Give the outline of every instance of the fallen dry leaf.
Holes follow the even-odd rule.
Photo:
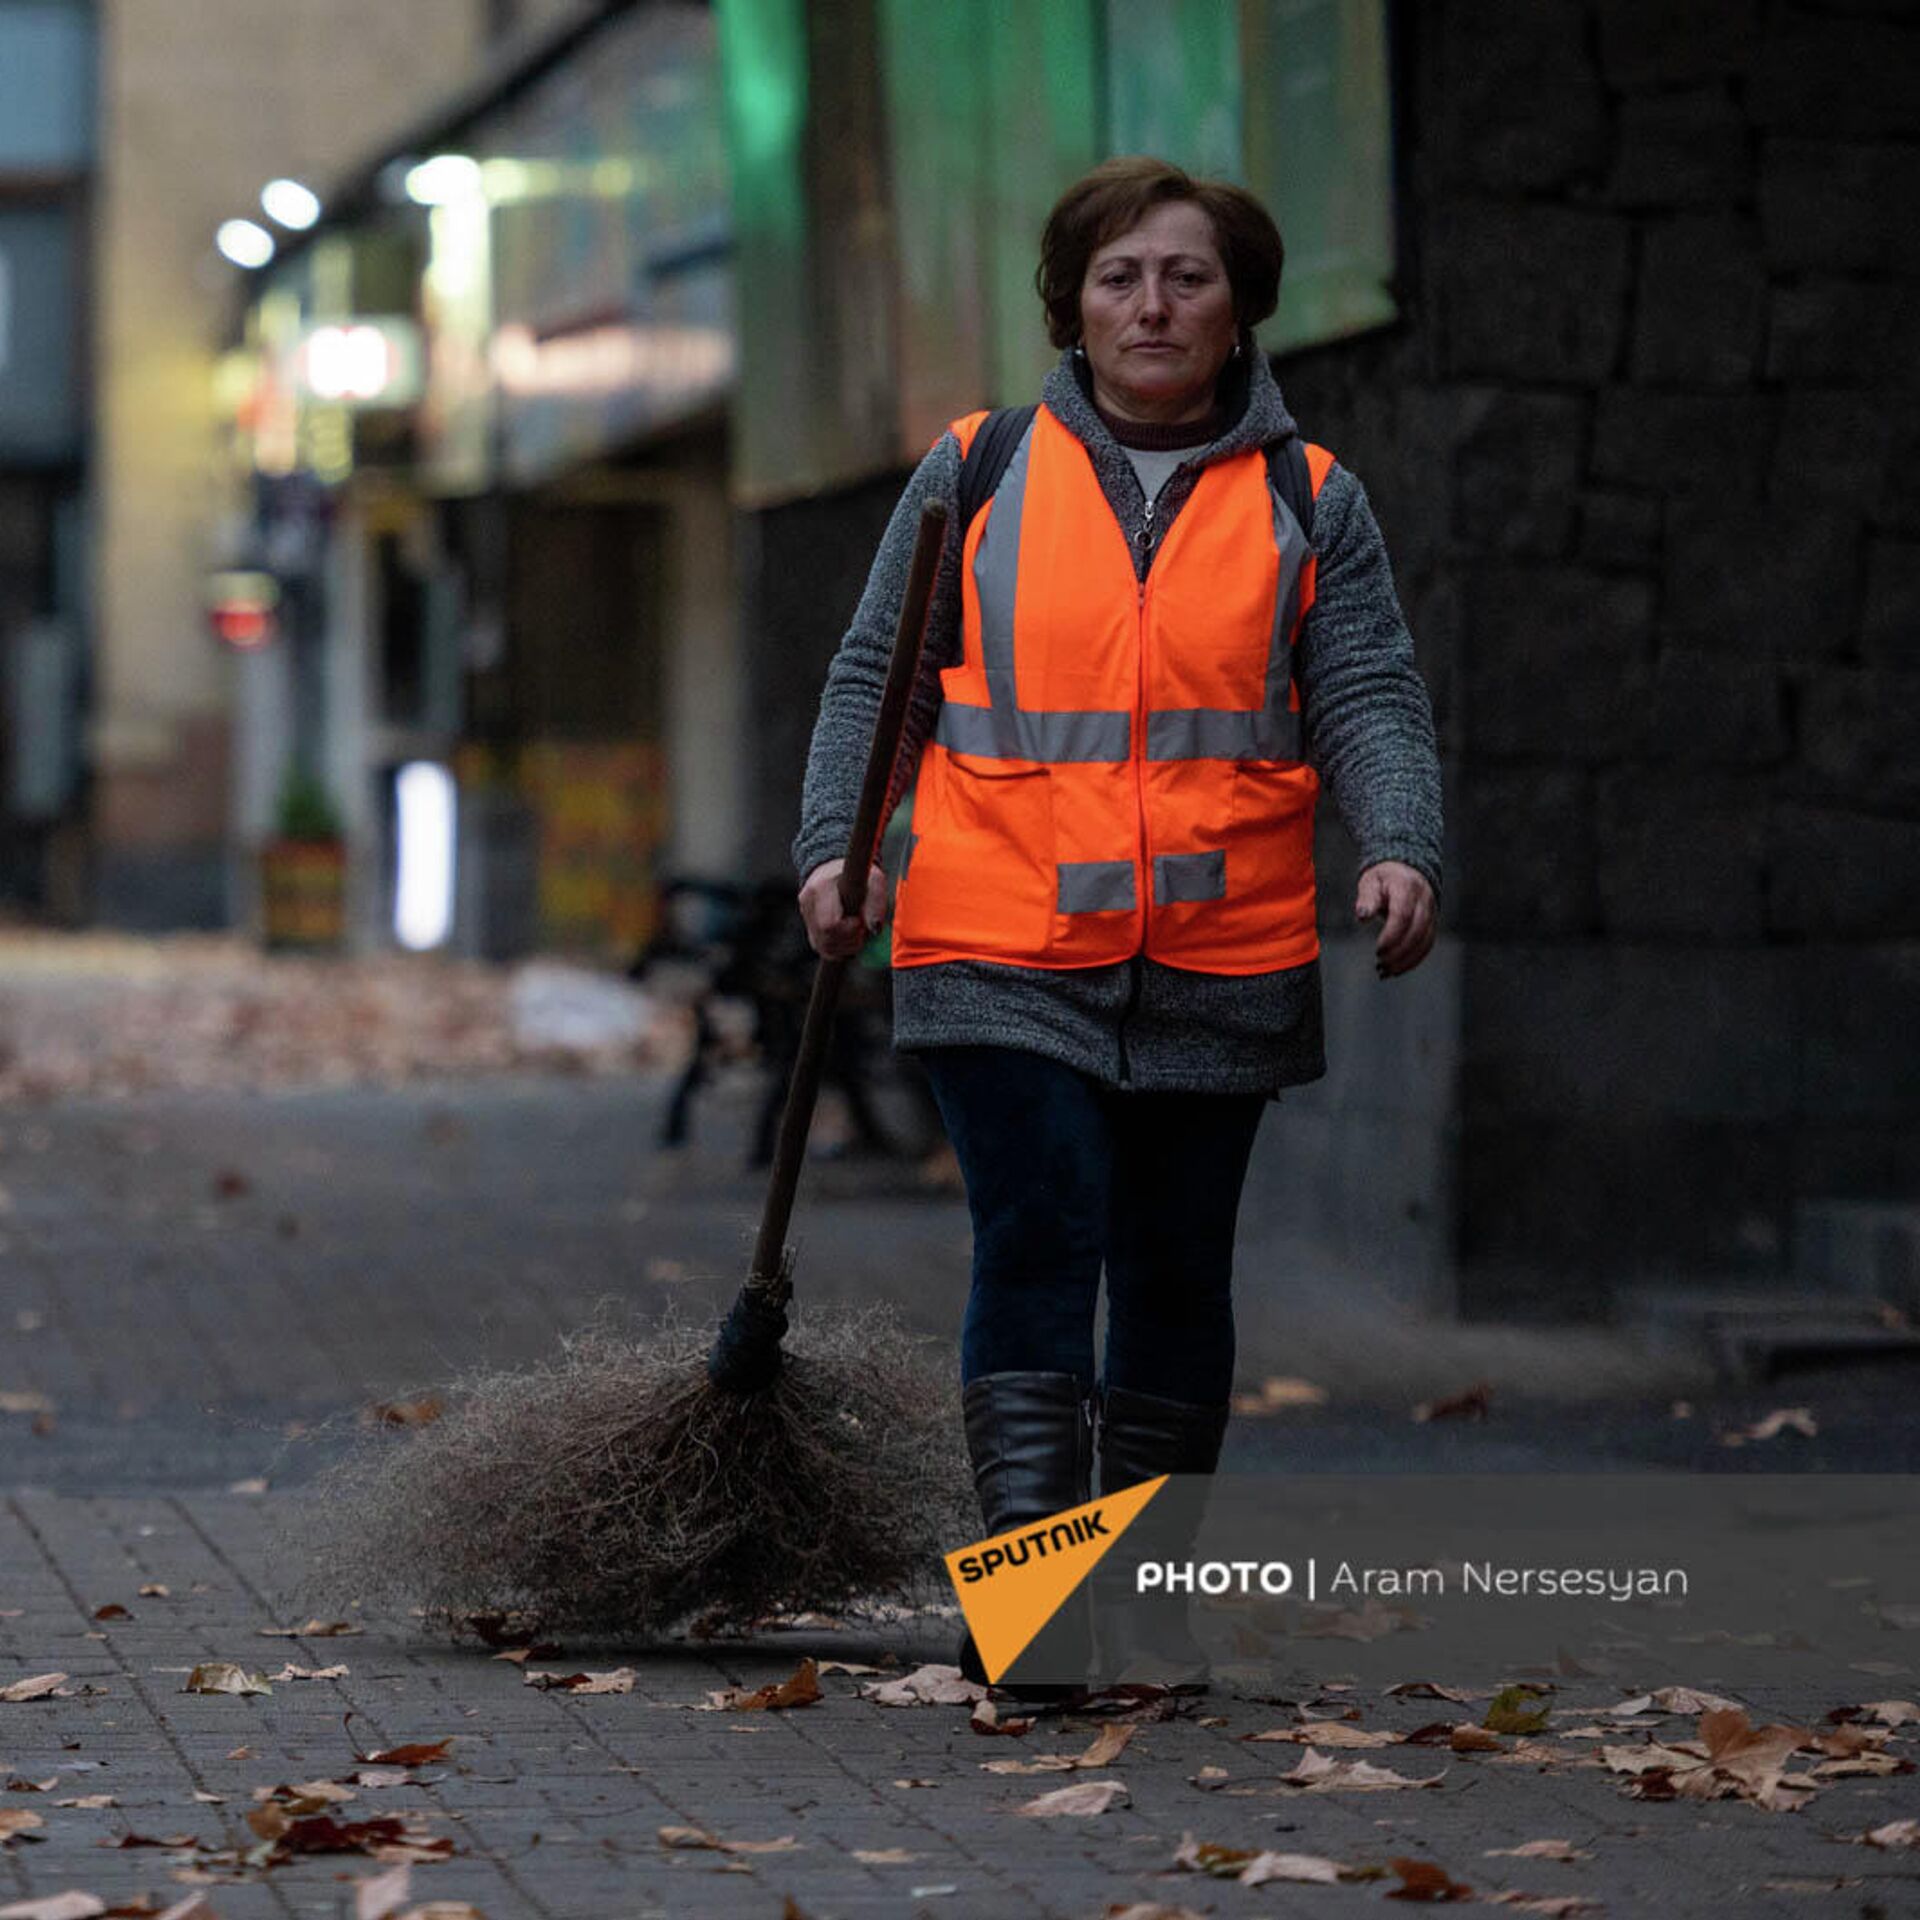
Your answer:
[[[1410,1777],[1365,1761],[1335,1761],[1309,1747],[1292,1770],[1279,1776],[1281,1783],[1308,1791],[1385,1790],[1437,1787],[1446,1772],[1425,1777]]]
[[[43,1816],[29,1810],[0,1808],[0,1846],[4,1846],[19,1835],[36,1831],[44,1827]]]
[[[939,1783],[932,1780],[911,1777],[894,1779],[891,1784],[898,1789],[907,1790],[936,1788]]]
[[[1511,1735],[1527,1735],[1543,1732],[1547,1727],[1548,1711],[1542,1688],[1526,1684],[1517,1684],[1501,1688],[1491,1701],[1481,1724],[1487,1731]]]
[[[13,1793],[36,1792],[50,1792],[62,1783],[57,1775],[40,1781],[30,1780],[18,1775],[13,1775],[0,1782],[0,1790]]]
[[[392,1920],[392,1916],[405,1905],[410,1896],[411,1866],[401,1864],[356,1883],[354,1897],[354,1920]]]
[[[1388,1697],[1396,1696],[1439,1699],[1458,1704],[1470,1704],[1478,1700],[1491,1698],[1489,1691],[1458,1688],[1423,1680],[1394,1683],[1383,1690]]]
[[[1021,1738],[1031,1731],[1035,1723],[1034,1717],[1004,1712],[999,1703],[988,1697],[974,1702],[970,1715],[970,1728],[976,1735]]]
[[[1810,1737],[1805,1728],[1769,1725],[1754,1729],[1743,1709],[1725,1707],[1702,1714],[1698,1732],[1707,1749],[1710,1766],[1735,1783],[1742,1794],[1767,1805],[1778,1786],[1787,1757]]]
[[[104,1902],[90,1892],[71,1890],[54,1895],[32,1898],[0,1907],[0,1920],[96,1920],[107,1912]]]
[[[1032,1760],[1008,1759],[982,1762],[983,1770],[1000,1774],[1016,1775],[1103,1769],[1114,1763],[1138,1730],[1133,1725],[1114,1723],[1103,1727],[1090,1745],[1078,1755],[1047,1754],[1035,1756]]]
[[[1630,1748],[1602,1747],[1600,1757],[1607,1768],[1632,1775],[1625,1790],[1631,1797],[1653,1800],[1743,1798],[1770,1811],[1793,1811],[1811,1798],[1817,1782],[1783,1777],[1787,1757],[1813,1737],[1803,1728],[1774,1725],[1752,1728],[1743,1709],[1724,1707],[1701,1715],[1698,1742]]]
[[[1669,1686],[1635,1696],[1596,1711],[1610,1718],[1626,1719],[1653,1712],[1694,1716],[1710,1711],[1730,1709],[1739,1710],[1740,1703],[1712,1694],[1681,1686]]]
[[[116,1797],[110,1792],[56,1799],[53,1804],[60,1808],[83,1810],[98,1810],[118,1807],[119,1803]]]
[[[920,1856],[898,1847],[881,1849],[853,1849],[853,1857],[865,1865],[901,1865],[914,1863]]]
[[[292,1814],[284,1806],[269,1804],[253,1808],[246,1816],[249,1827],[281,1855],[354,1853],[390,1862],[438,1860],[452,1855],[452,1838],[430,1836],[412,1820],[390,1814],[356,1821],[342,1821],[327,1813]]]
[[[1920,1723],[1920,1706],[1911,1701],[1888,1700],[1863,1704],[1855,1710],[1860,1717],[1891,1728]]]
[[[1307,1380],[1293,1377],[1268,1377],[1256,1391],[1236,1394],[1231,1398],[1234,1412],[1259,1417],[1292,1407],[1325,1405],[1329,1397],[1326,1390]]]
[[[1083,1817],[1103,1814],[1117,1804],[1124,1805],[1131,1801],[1126,1783],[1116,1780],[1079,1783],[1043,1794],[1013,1810],[1019,1815],[1032,1818]]]
[[[1542,1858],[1568,1863],[1593,1857],[1590,1852],[1576,1848],[1569,1841],[1559,1838],[1545,1838],[1519,1844],[1513,1847],[1486,1849],[1486,1857]]]
[[[91,1617],[96,1621],[108,1621],[129,1620],[133,1618],[129,1610],[122,1604],[115,1602],[109,1602],[95,1609]]]
[[[804,1850],[792,1834],[766,1841],[747,1841],[723,1839],[704,1829],[678,1826],[665,1826],[657,1830],[660,1844],[671,1849],[711,1850],[737,1854],[768,1854]]]
[[[302,1668],[289,1663],[270,1676],[271,1682],[278,1683],[299,1680],[331,1680],[346,1677],[350,1670],[346,1664],[338,1664],[323,1668]]]
[[[1213,1843],[1200,1843],[1190,1833],[1185,1834],[1172,1862],[1176,1867],[1254,1886],[1272,1881],[1331,1885],[1352,1874],[1352,1869],[1321,1856],[1233,1848]]]
[[[1422,1423],[1449,1418],[1482,1419],[1488,1417],[1492,1390],[1491,1383],[1481,1381],[1454,1395],[1421,1402],[1411,1410],[1412,1420]]]
[[[1445,1743],[1451,1751],[1460,1753],[1481,1752],[1501,1752],[1505,1750],[1498,1735],[1484,1727],[1462,1722],[1450,1726],[1447,1730]]]
[[[1579,1749],[1559,1747],[1543,1742],[1521,1739],[1510,1750],[1491,1756],[1494,1763],[1544,1766],[1560,1764],[1587,1766],[1595,1763]]]
[[[1111,1904],[1105,1909],[1104,1920],[1207,1920],[1204,1915],[1184,1906],[1177,1907],[1155,1902],[1143,1902],[1125,1905]]]
[[[292,1815],[323,1811],[329,1806],[347,1803],[357,1799],[355,1790],[332,1780],[313,1780],[305,1782],[253,1788],[252,1797],[257,1803],[276,1805]]]
[[[1600,1903],[1581,1895],[1538,1895],[1517,1891],[1501,1891],[1486,1896],[1491,1903],[1510,1907],[1518,1911],[1546,1916],[1551,1920],[1572,1920],[1573,1916],[1604,1911]]]
[[[316,1638],[360,1635],[366,1630],[362,1627],[345,1621],[325,1621],[315,1617],[297,1626],[263,1628],[258,1630],[260,1637]]]
[[[1241,1885],[1255,1886],[1271,1882],[1318,1884],[1335,1884],[1342,1878],[1343,1870],[1337,1862],[1321,1857],[1295,1853],[1260,1851],[1249,1859],[1236,1877]]]
[[[878,1675],[885,1671],[882,1667],[865,1663],[836,1660],[825,1660],[817,1663],[817,1672],[822,1676],[838,1674],[854,1677]]]
[[[1405,1736],[1391,1731],[1360,1728],[1348,1722],[1334,1721],[1304,1721],[1295,1726],[1271,1729],[1243,1736],[1247,1743],[1288,1742],[1305,1745],[1322,1745],[1339,1748],[1368,1749],[1405,1743]]]
[[[818,1680],[818,1670],[812,1658],[804,1658],[786,1680],[751,1690],[735,1688],[711,1693],[708,1700],[717,1711],[783,1711],[817,1704],[824,1696]]]
[[[1904,1819],[1890,1823],[1855,1836],[1856,1842],[1882,1849],[1893,1850],[1920,1848],[1920,1819]]]
[[[1682,1771],[1703,1765],[1702,1756],[1652,1742],[1632,1747],[1602,1746],[1599,1756],[1601,1763],[1609,1770],[1635,1776],[1649,1773]]]
[[[885,1707],[967,1704],[985,1700],[987,1693],[986,1687],[963,1679],[957,1666],[928,1664],[898,1678],[861,1687],[860,1696]]]
[[[1385,1896],[1390,1899],[1441,1903],[1472,1900],[1473,1894],[1470,1885],[1454,1881],[1446,1871],[1435,1863],[1417,1858],[1398,1857],[1390,1860],[1389,1864],[1402,1883]]]
[[[1793,1407],[1774,1410],[1746,1427],[1721,1431],[1717,1437],[1722,1445],[1732,1447],[1770,1440],[1789,1430],[1805,1437],[1816,1437],[1820,1430],[1810,1408]]]
[[[624,1695],[633,1693],[637,1680],[637,1669],[623,1668],[599,1672],[581,1671],[566,1674],[540,1670],[527,1670],[524,1674],[524,1684],[540,1689],[587,1695]]]
[[[1863,1750],[1855,1754],[1826,1760],[1812,1768],[1812,1778],[1822,1783],[1837,1779],[1855,1777],[1882,1777],[1913,1772],[1915,1763],[1903,1757],[1872,1750]]]
[[[63,1672],[54,1672],[29,1677],[0,1688],[0,1702],[22,1703],[45,1698],[68,1696],[64,1684],[68,1676]]]
[[[408,1743],[368,1754],[355,1754],[354,1759],[362,1765],[379,1766],[413,1767],[430,1764],[447,1758],[452,1736],[435,1742],[425,1743]]]
[[[49,1414],[54,1411],[54,1402],[44,1394],[30,1390],[0,1390],[0,1414],[13,1414],[34,1415]]]
[[[379,1767],[364,1767],[356,1770],[353,1777],[355,1786],[364,1789],[388,1789],[413,1784],[414,1777],[410,1770],[403,1768]]]
[[[208,1662],[194,1666],[182,1691],[191,1693],[245,1695],[271,1695],[272,1688],[263,1675],[230,1662]]]

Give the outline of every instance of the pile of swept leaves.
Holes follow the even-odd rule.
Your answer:
[[[937,1365],[885,1312],[871,1311],[802,1316],[787,1339],[782,1375],[772,1389],[745,1399],[716,1391],[705,1378],[711,1332],[670,1323],[631,1338],[599,1325],[566,1342],[557,1358],[537,1367],[473,1375],[445,1393],[445,1410],[428,1424],[372,1427],[318,1482],[298,1524],[315,1579],[355,1599],[409,1601],[448,1624],[489,1612],[525,1616],[545,1631],[647,1636],[693,1621],[705,1630],[744,1626],[769,1615],[908,1591],[938,1570],[942,1543],[968,1534],[970,1494],[950,1358]]]

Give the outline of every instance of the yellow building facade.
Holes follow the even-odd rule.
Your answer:
[[[99,13],[99,153],[93,224],[93,664],[90,726],[92,899],[97,916],[130,925],[222,924],[228,917],[232,662],[209,636],[206,578],[229,502],[217,455],[214,374],[235,300],[234,271],[214,248],[221,222],[248,217],[270,227],[258,199],[268,180],[291,176],[321,192],[386,138],[564,16],[582,10],[575,0],[273,0],[104,0]]]

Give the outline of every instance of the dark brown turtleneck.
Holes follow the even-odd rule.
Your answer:
[[[1196,421],[1174,424],[1144,423],[1121,418],[1095,404],[1100,417],[1120,446],[1143,451],[1175,451],[1208,445],[1226,430],[1225,410],[1217,406],[1204,417]]]

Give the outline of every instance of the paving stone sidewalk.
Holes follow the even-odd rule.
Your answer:
[[[0,1807],[40,1812],[44,1826],[0,1849],[0,1902],[84,1888],[108,1903],[179,1899],[196,1883],[219,1920],[354,1915],[357,1885],[388,1869],[375,1860],[318,1855],[232,1878],[208,1856],[255,1844],[245,1821],[256,1787],[354,1778],[357,1757],[404,1743],[450,1741],[445,1756],[331,1810],[341,1820],[405,1813],[454,1847],[449,1859],[412,1868],[413,1901],[467,1901],[489,1920],[925,1915],[934,1920],[1040,1915],[1086,1920],[1144,1902],[1222,1916],[1274,1911],[1358,1914],[1399,1882],[1245,1887],[1172,1867],[1182,1837],[1382,1868],[1398,1856],[1434,1861],[1486,1901],[1504,1892],[1598,1904],[1536,1911],[1728,1916],[1809,1911],[1865,1917],[1920,1912],[1920,1857],[1843,1840],[1920,1812],[1912,1775],[1838,1781],[1800,1813],[1770,1813],[1740,1801],[1635,1802],[1610,1771],[1515,1756],[1399,1746],[1350,1755],[1441,1784],[1430,1790],[1307,1792],[1280,1783],[1305,1749],[1243,1737],[1296,1721],[1293,1709],[1221,1688],[1176,1720],[1141,1724],[1116,1762],[1091,1774],[995,1774],[986,1762],[1085,1751],[1100,1722],[1056,1716],[1019,1739],[976,1734],[964,1706],[883,1707],[859,1696],[860,1678],[828,1673],[819,1704],[785,1712],[700,1711],[710,1691],[783,1679],[803,1656],[914,1664],[949,1644],[945,1623],[790,1631],[751,1642],[550,1657],[549,1670],[634,1668],[633,1693],[588,1697],[531,1686],[517,1665],[432,1639],[414,1621],[367,1616],[360,1634],[291,1640],[260,1635],[304,1620],[298,1559],[273,1540],[290,1508],[279,1498],[214,1495],[95,1499],[19,1494],[0,1505],[0,1682],[62,1671],[71,1696],[0,1704]],[[1303,1647],[1284,1690],[1309,1713],[1398,1730],[1479,1712],[1426,1699],[1385,1699],[1343,1647]],[[277,1680],[269,1697],[184,1693],[189,1669],[216,1659],[258,1669],[347,1667],[334,1678]],[[1098,1817],[1025,1818],[1020,1805],[1074,1780],[1122,1780],[1126,1798]],[[1566,1680],[1554,1698],[1553,1746],[1594,1749],[1561,1733],[1619,1696],[1612,1686]],[[1813,1716],[1831,1701],[1787,1692],[1748,1701],[1756,1720]],[[1542,1839],[1566,1839],[1583,1856],[1571,1862],[1490,1853]],[[776,1850],[731,1852],[663,1843],[674,1827]],[[127,1835],[194,1839],[194,1847],[121,1848]],[[59,1800],[106,1793],[111,1807],[60,1807]],[[1908,1726],[1889,1750],[1920,1752]]]
[[[182,1899],[221,1852],[248,1849],[256,1788],[353,1777],[357,1756],[405,1742],[452,1742],[403,1785],[358,1788],[341,1819],[415,1813],[453,1855],[413,1867],[411,1902],[469,1902],[486,1920],[1054,1915],[1085,1920],[1142,1902],[1213,1915],[1358,1912],[1387,1896],[1394,1878],[1248,1887],[1173,1868],[1183,1837],[1384,1869],[1394,1857],[1434,1861],[1476,1891],[1596,1901],[1607,1915],[1920,1913],[1920,1854],[1850,1844],[1848,1836],[1920,1815],[1919,1775],[1837,1780],[1795,1814],[1734,1801],[1637,1802],[1603,1769],[1399,1745],[1347,1756],[1442,1780],[1437,1788],[1306,1793],[1282,1782],[1304,1749],[1242,1736],[1357,1707],[1360,1727],[1403,1731],[1476,1708],[1383,1695],[1388,1678],[1485,1685],[1502,1675],[1423,1674],[1417,1644],[1303,1643],[1274,1678],[1222,1687],[1178,1720],[1141,1724],[1117,1762],[1090,1774],[995,1774],[987,1761],[1084,1752],[1101,1723],[1078,1715],[1012,1739],[982,1737],[961,1706],[881,1708],[831,1672],[820,1704],[788,1712],[701,1712],[710,1691],[785,1679],[802,1657],[910,1666],[951,1653],[950,1622],[789,1630],[750,1642],[566,1649],[552,1667],[635,1670],[633,1693],[591,1697],[532,1688],[513,1665],[432,1639],[414,1618],[368,1614],[351,1637],[262,1638],[316,1611],[297,1553],[299,1481],[326,1453],[288,1433],[468,1368],[541,1358],[603,1300],[708,1319],[737,1283],[760,1192],[738,1159],[750,1098],[715,1097],[692,1155],[658,1154],[659,1085],[542,1080],[260,1097],[221,1094],[64,1103],[0,1114],[0,1459],[0,1686],[60,1671],[66,1696],[0,1702],[0,1811],[43,1821],[0,1843],[0,1914],[9,1902],[83,1888],[109,1904]],[[1630,1376],[1631,1356],[1555,1334],[1379,1326],[1364,1379],[1337,1371],[1355,1338],[1304,1294],[1243,1340],[1244,1373],[1305,1372],[1334,1390],[1329,1407],[1235,1422],[1234,1463],[1245,1471],[1563,1470],[1605,1464],[1903,1466],[1920,1458],[1914,1395],[1834,1386],[1818,1396],[1819,1438],[1784,1437],[1790,1456],[1715,1446],[1706,1402],[1688,1423],[1658,1404],[1549,1397],[1573,1373]],[[808,1298],[898,1302],[910,1325],[950,1344],[966,1286],[965,1209],[850,1166],[813,1169],[799,1221]],[[318,1856],[199,1885],[216,1920],[297,1915],[354,1920],[359,1884],[389,1869],[373,1858]],[[1906,1634],[1888,1631],[1887,1670],[1742,1696],[1755,1721],[1816,1722],[1837,1704],[1920,1690]],[[246,1697],[182,1692],[193,1666],[348,1668]],[[1128,1799],[1096,1817],[1023,1818],[1019,1806],[1062,1783],[1122,1780]],[[1491,1377],[1496,1418],[1413,1425],[1409,1400]],[[1619,1697],[1613,1685],[1579,1678],[1552,1696],[1558,1731]],[[662,1827],[791,1848],[747,1853],[662,1844]],[[1589,1857],[1566,1863],[1488,1851],[1558,1837]],[[1750,1420],[1794,1388],[1725,1407],[1725,1420]],[[195,1848],[120,1848],[122,1837],[186,1835]],[[1911,1726],[1888,1749],[1920,1755]],[[263,1496],[225,1490],[261,1475]],[[60,1807],[105,1792],[118,1805]]]

